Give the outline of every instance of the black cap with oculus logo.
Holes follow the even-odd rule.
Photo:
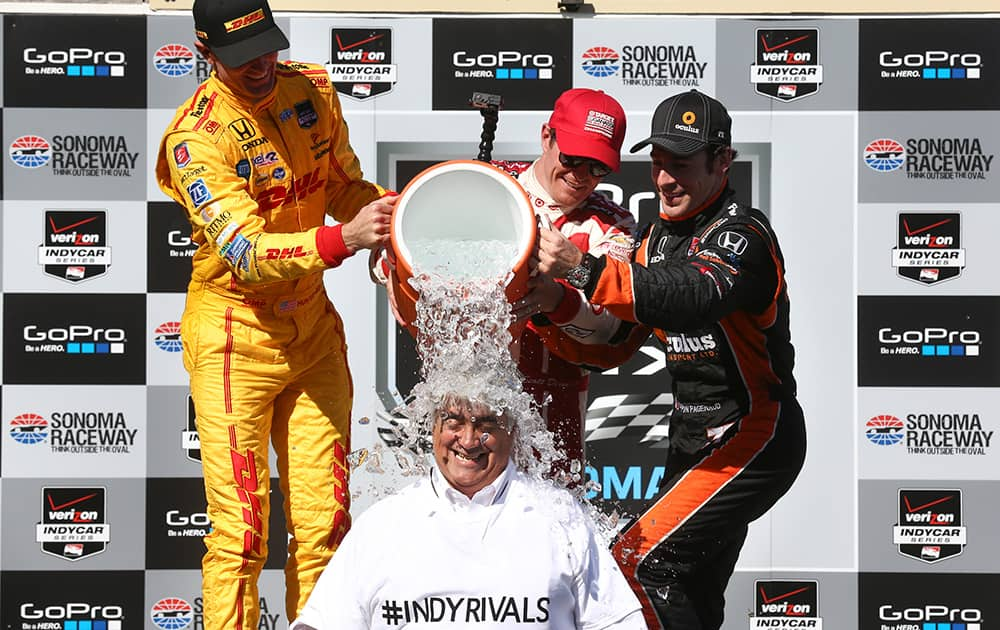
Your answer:
[[[228,67],[242,66],[258,57],[290,47],[289,42],[275,22],[270,8],[266,0],[195,0],[192,10],[197,38],[208,47],[219,60]]]
[[[651,135],[631,148],[629,152],[633,153],[651,144],[680,157],[690,156],[709,145],[727,146],[731,144],[731,118],[722,103],[692,88],[689,92],[682,93],[666,99],[659,104],[652,116]]]

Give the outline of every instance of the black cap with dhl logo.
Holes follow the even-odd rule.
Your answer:
[[[195,0],[192,10],[197,38],[206,45],[223,64],[230,67],[241,66],[263,55],[288,48],[290,43],[275,22],[270,8],[266,0]]]

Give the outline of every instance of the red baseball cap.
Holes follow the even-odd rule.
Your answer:
[[[617,172],[620,166],[620,152],[626,130],[626,120],[623,108],[614,98],[600,90],[584,88],[576,88],[565,91],[557,100],[548,124],[557,131],[556,140],[562,152],[569,155],[591,158],[599,161]]]

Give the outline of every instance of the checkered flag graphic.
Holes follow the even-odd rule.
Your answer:
[[[627,394],[602,396],[595,399],[588,407],[585,428],[587,442],[610,439],[624,438],[634,443],[658,442],[666,439],[668,435],[669,417],[673,408],[673,394]]]

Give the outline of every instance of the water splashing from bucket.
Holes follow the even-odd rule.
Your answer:
[[[422,241],[412,244],[414,260],[423,262],[409,281],[419,296],[416,306],[417,349],[422,360],[421,379],[414,387],[406,407],[398,410],[405,419],[397,431],[400,447],[425,456],[410,463],[424,471],[430,467],[429,447],[435,409],[448,394],[459,393],[515,420],[515,437],[512,455],[515,465],[535,483],[570,487],[571,493],[579,500],[601,538],[608,542],[617,531],[617,515],[607,516],[583,498],[591,486],[578,483],[582,471],[578,461],[571,470],[574,475],[552,478],[555,463],[565,458],[531,396],[523,390],[523,379],[510,353],[512,314],[505,288],[509,273],[510,244],[492,241]],[[558,510],[565,496],[552,492],[552,504],[547,509]],[[574,514],[573,510],[563,504],[562,514]]]

